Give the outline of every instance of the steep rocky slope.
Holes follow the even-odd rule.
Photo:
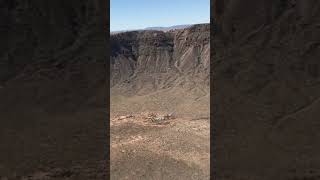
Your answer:
[[[141,78],[140,74],[147,76],[148,75],[175,74],[179,75],[179,73],[185,75],[189,73],[197,73],[208,76],[209,68],[209,63],[210,33],[209,24],[205,24],[203,25],[196,25],[191,28],[173,31],[167,33],[160,31],[135,31],[117,34],[111,36],[111,46],[112,50],[111,59],[111,86],[119,85],[125,81],[137,78]],[[145,83],[153,83],[149,81]]]
[[[19,179],[26,177],[38,179],[56,178],[63,179],[67,178],[76,179],[99,179],[106,172],[104,159],[107,152],[106,147],[105,127],[107,114],[105,113],[107,88],[106,90],[106,39],[107,31],[103,31],[106,21],[102,1],[64,1],[60,0],[54,1],[32,1],[0,0],[0,34],[1,38],[0,61],[0,178]]]
[[[110,132],[111,142],[110,164],[111,164],[111,179],[131,179],[135,180],[164,179],[188,180],[195,179],[209,179],[210,151],[209,95],[210,29],[210,24],[200,24],[181,30],[175,30],[167,32],[159,31],[135,31],[116,34],[111,36],[111,102],[111,128]],[[147,118],[149,112],[162,114],[174,112],[177,118],[162,121],[158,124]],[[128,118],[120,119],[119,116],[130,115]]]
[[[218,179],[317,179],[319,175],[320,159],[318,138],[319,134],[319,107],[320,88],[319,84],[320,30],[320,2],[316,0],[305,1],[301,0],[250,0],[245,2],[238,0],[215,0],[212,5],[215,24],[213,37],[212,68],[214,91],[211,99],[214,111],[211,112],[216,136],[215,141],[216,148],[214,154],[217,160],[214,164],[216,173]]]
[[[176,104],[190,104],[194,99],[206,96],[208,100],[209,93],[209,63],[210,59],[209,55],[210,47],[210,31],[209,24],[200,24],[181,30],[175,30],[167,32],[157,31],[135,31],[116,34],[111,36],[111,87],[111,97],[118,100],[111,101],[112,109],[118,110],[135,102],[140,105],[136,106],[137,109],[131,108],[131,111],[141,110],[148,107],[140,107],[145,105],[152,109],[162,109],[166,107],[170,109],[175,108]],[[127,96],[131,98],[132,102],[126,98],[126,103],[122,103],[118,96]],[[188,94],[190,95],[190,102],[181,102],[181,100]],[[169,103],[163,106],[161,105],[155,105],[156,102],[161,103]],[[205,104],[208,113],[208,101]],[[150,102],[144,102],[150,100]]]

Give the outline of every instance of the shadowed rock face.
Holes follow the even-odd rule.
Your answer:
[[[0,0],[0,36],[1,40],[0,55],[0,112],[1,116],[0,137],[0,176],[19,179],[23,176],[42,173],[52,174],[51,170],[57,168],[63,171],[71,171],[70,177],[76,179],[94,179],[105,172],[100,163],[106,152],[104,146],[107,142],[104,136],[106,114],[100,109],[105,108],[106,60],[106,50],[107,43],[105,39],[107,32],[103,30],[105,21],[102,1],[59,0],[55,1],[32,1]]]
[[[285,16],[289,16],[297,22],[301,24],[306,24],[315,23],[317,18],[318,12],[317,5],[318,1],[316,0],[302,1],[304,0],[261,0],[257,1],[253,0],[249,0],[244,3],[240,0],[214,0],[212,5],[214,10],[213,13],[215,22],[219,25],[219,29],[221,29],[222,33],[229,38],[240,39],[245,35],[247,35],[252,31],[256,30],[260,28],[277,22]],[[292,24],[294,22],[287,22]]]
[[[318,101],[320,89],[319,83],[320,31],[319,27],[320,19],[320,1],[308,1],[298,0],[294,1],[286,0],[281,1],[255,0],[243,2],[238,0],[217,0],[212,4],[216,28],[214,33],[212,59],[214,90],[212,98],[214,126],[216,133],[216,172],[219,179],[310,179],[319,177],[320,158],[319,153],[320,147],[317,142],[319,127],[319,114],[314,110],[320,108]]]
[[[156,90],[175,86],[182,82],[181,77],[184,77],[197,74],[202,81],[198,81],[194,78],[190,78],[197,83],[208,87],[209,81],[209,61],[210,39],[209,24],[202,24],[190,27],[183,30],[175,30],[167,32],[157,31],[135,31],[116,34],[111,36],[111,84],[112,88],[129,89],[133,91],[131,93],[142,89],[151,84],[153,86],[152,90]],[[152,92],[148,90],[145,93]]]
[[[60,53],[67,48],[72,46],[78,39],[79,36],[83,36],[90,31],[94,31],[93,25],[102,22],[97,12],[96,14],[98,8],[97,3],[85,1],[56,1],[52,2],[32,1],[26,1],[22,2],[14,0],[12,1],[7,1],[3,0],[0,2],[1,14],[1,38],[3,42],[0,52],[0,65],[1,71],[0,80],[3,82],[17,75],[25,66],[30,64],[33,62],[43,61],[49,58]]]
[[[61,85],[61,88],[75,88],[70,85],[66,86],[69,83],[79,87],[78,91],[95,91],[97,86],[102,86],[101,81],[106,81],[105,72],[105,55],[106,48],[105,33],[101,27],[103,22],[102,15],[102,10],[99,5],[98,1],[56,1],[52,2],[32,1],[7,1],[3,0],[0,2],[1,14],[1,36],[3,41],[0,54],[0,86],[9,88],[17,84],[22,85],[28,81],[39,84],[39,87],[46,88],[41,82],[47,83],[54,82],[56,87]],[[80,87],[82,83],[88,83],[86,87]],[[101,77],[96,75],[101,73]]]

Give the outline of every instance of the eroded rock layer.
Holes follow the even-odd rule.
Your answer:
[[[130,89],[137,91],[145,88],[149,85],[152,85],[152,90],[171,87],[177,85],[179,80],[182,82],[181,77],[193,76],[191,81],[198,84],[207,85],[209,84],[209,67],[210,33],[209,24],[200,24],[181,30],[176,30],[167,32],[157,31],[136,31],[117,34],[111,36],[111,46],[112,50],[111,59],[111,86],[115,88],[120,86],[133,87]],[[196,81],[196,76],[202,81]]]
[[[209,114],[209,74],[210,70],[209,66],[210,58],[210,24],[198,24],[185,29],[168,31],[169,32],[147,30],[149,31],[133,31],[111,35],[111,83],[111,112],[119,111],[126,112],[130,111],[134,112],[146,110],[159,111],[177,111],[181,113],[185,113],[193,114],[199,112]]]

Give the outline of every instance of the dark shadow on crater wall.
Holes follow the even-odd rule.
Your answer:
[[[0,1],[1,15],[1,40],[3,45],[0,51],[0,120],[1,124],[0,129],[1,134],[0,139],[0,174],[2,179],[6,177],[17,179],[28,176],[35,178],[39,176],[43,178],[53,176],[67,178],[60,174],[69,174],[68,178],[75,179],[102,179],[106,177],[106,165],[108,145],[107,130],[108,115],[106,111],[108,104],[106,100],[108,96],[108,84],[107,41],[108,33],[106,29],[108,25],[107,13],[108,7],[102,8],[108,3],[101,1],[59,1],[23,1]]]
[[[284,1],[252,0],[244,2],[237,0],[214,0],[212,6],[212,17],[217,28],[213,29],[212,44],[212,74],[211,78],[213,85],[211,96],[211,105],[212,123],[215,134],[214,151],[212,155],[215,159],[214,166],[215,178],[222,179],[289,179],[314,178],[320,173],[316,169],[320,167],[319,151],[320,147],[316,141],[317,137],[319,115],[316,110],[320,107],[318,101],[319,95],[319,78],[317,72],[319,53],[320,32],[318,26],[320,5],[319,1],[314,0],[308,1]]]

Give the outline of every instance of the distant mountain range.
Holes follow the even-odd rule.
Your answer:
[[[187,25],[178,25],[167,27],[150,27],[143,29],[146,30],[154,30],[167,31],[177,29],[182,29],[187,28],[193,25],[189,24]]]
[[[182,29],[190,27],[195,24],[185,24],[183,25],[177,25],[166,27],[149,27],[142,29],[136,29],[128,30],[116,31],[112,31],[109,33],[114,34],[123,32],[132,31],[136,31],[149,30],[153,30],[164,31],[164,32],[176,29]]]

